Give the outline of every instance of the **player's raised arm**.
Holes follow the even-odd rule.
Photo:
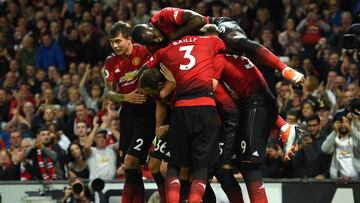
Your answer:
[[[180,38],[186,35],[190,35],[198,33],[198,30],[203,27],[206,23],[206,18],[198,13],[197,13],[193,11],[184,9],[183,11],[182,22],[181,26],[177,29],[173,36],[171,36],[169,37],[169,41],[172,41]]]

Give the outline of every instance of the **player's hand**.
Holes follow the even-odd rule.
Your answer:
[[[125,94],[125,101],[130,102],[128,103],[140,104],[144,103],[146,100],[146,96],[144,94],[140,94],[138,93],[138,89],[135,89],[135,90],[128,94]]]
[[[166,66],[161,63],[160,64],[160,71],[168,81],[176,84],[176,81],[172,73]]]
[[[155,134],[156,132],[156,137],[160,139],[161,138],[168,133],[169,129],[169,125],[163,125],[161,126],[156,128]]]
[[[305,79],[304,75],[301,73],[292,68],[288,67],[286,67],[282,72],[282,74],[287,80],[292,82],[293,83],[297,85],[302,85],[304,83]]]

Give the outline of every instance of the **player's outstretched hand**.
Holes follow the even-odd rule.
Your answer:
[[[283,74],[284,78],[293,83],[297,85],[301,85],[303,84],[305,80],[305,76],[301,73],[292,68],[288,67],[287,67],[282,71],[282,76]]]
[[[161,63],[160,64],[160,71],[169,82],[176,83],[176,81],[172,73],[166,66]]]
[[[127,94],[125,94],[125,101],[130,102],[128,103],[140,104],[144,103],[146,100],[146,96],[142,94],[140,94],[138,93],[138,89],[135,89],[135,90]]]

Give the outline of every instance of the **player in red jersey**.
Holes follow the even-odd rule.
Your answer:
[[[233,155],[233,143],[235,143],[235,136],[239,114],[235,103],[229,94],[221,84],[216,87],[214,96],[219,116],[222,119],[221,131],[226,131],[224,128],[234,128],[234,130],[230,130],[231,133],[224,134],[223,132],[219,133],[220,135],[219,145],[220,151],[220,157],[218,165],[215,169],[215,175],[219,180],[224,191],[227,195],[230,202],[242,202],[242,197],[241,190],[232,173],[231,158]],[[168,81],[172,81],[175,85],[175,80],[171,76],[169,80],[169,75],[171,75],[166,67],[162,67],[161,72],[165,75],[163,76],[157,68],[152,69],[148,69],[142,72],[139,81],[140,88],[145,94],[156,95],[160,96],[160,90],[164,92],[170,92],[164,88],[165,77]],[[181,200],[187,200],[186,191],[186,185],[189,183],[187,178],[189,175],[181,177]],[[167,152],[166,148],[160,145],[162,143],[166,144],[166,136],[165,139],[161,138],[161,142],[158,142],[156,149],[160,149],[163,147],[163,151]],[[212,197],[205,194],[211,194],[210,192],[205,192],[203,201],[209,201]],[[158,150],[153,154],[157,157],[161,157]],[[157,108],[164,105],[157,105],[156,111],[164,108]],[[208,184],[206,191],[211,190],[211,188]],[[160,120],[160,124],[163,125],[163,124]],[[159,114],[157,114],[157,121]],[[166,116],[159,116],[163,118]],[[157,99],[161,100],[163,99],[159,98]]]
[[[149,24],[139,24],[134,27],[132,31],[132,38],[139,43],[147,46],[150,52],[155,52],[157,48],[165,45],[175,37],[178,37],[184,34],[183,29],[190,33],[196,32],[198,27],[207,23],[215,23],[220,34],[219,36],[228,46],[228,53],[247,53],[251,59],[261,65],[263,64],[269,67],[273,67],[280,71],[285,78],[290,81],[297,84],[302,84],[304,80],[304,75],[289,67],[262,45],[254,41],[248,39],[239,25],[234,21],[229,18],[220,17],[220,18],[205,17],[194,12],[182,9],[169,7],[161,10],[152,17]],[[296,126],[290,125],[283,122],[277,122],[277,124],[283,124],[284,126],[280,126],[282,139],[286,146],[285,149],[285,157],[288,158],[293,152],[297,141]],[[189,26],[188,22],[198,23],[199,24]],[[202,16],[203,20],[198,19]],[[279,117],[279,121],[283,120]],[[194,18],[198,20],[191,20]]]
[[[139,93],[137,89],[138,81],[137,74],[140,68],[150,57],[144,47],[138,44],[132,44],[130,34],[131,28],[129,24],[120,21],[112,25],[108,33],[111,46],[115,52],[106,58],[105,65],[106,82],[109,91],[108,94],[109,99],[115,102],[122,102],[122,107],[120,113],[121,126],[120,127],[121,136],[120,145],[120,155],[124,159],[126,179],[122,195],[122,202],[133,202],[140,203],[144,202],[144,188],[141,169],[141,165],[145,163],[149,148],[154,137],[155,116],[155,105],[154,101],[150,99],[146,99],[145,95]]]
[[[214,72],[213,63],[213,58],[217,52],[225,49],[225,45],[219,38],[215,37],[186,36],[157,51],[149,61],[144,66],[144,68],[152,68],[158,65],[160,62],[170,69],[176,81],[174,104],[170,117],[170,130],[168,136],[168,144],[171,156],[168,167],[166,181],[167,201],[171,203],[174,202],[179,202],[180,187],[179,172],[179,167],[184,166],[193,166],[193,179],[190,190],[189,198],[189,202],[200,202],[206,187],[209,168],[216,164],[218,155],[218,138],[216,134],[216,115],[215,102],[213,98],[213,76]]]
[[[183,36],[198,33],[199,29],[203,27],[206,24],[214,24],[219,28],[220,32],[219,37],[224,40],[228,47],[230,52],[240,55],[242,53],[247,53],[252,60],[256,61],[260,65],[266,65],[275,68],[281,72],[285,78],[298,84],[302,83],[304,80],[304,76],[300,73],[289,67],[262,45],[254,41],[248,39],[245,33],[236,21],[226,17],[215,17],[203,16],[193,11],[178,8],[166,7],[151,17],[149,24],[140,24],[135,26],[132,36],[138,43],[149,46],[155,45],[158,46],[160,42],[166,44],[167,42],[162,41],[161,35],[165,36],[166,40],[170,42]]]
[[[228,85],[238,96],[238,107],[240,111],[240,121],[238,146],[240,146],[236,153],[237,159],[239,164],[239,168],[244,178],[248,191],[251,202],[267,202],[265,191],[262,180],[259,165],[264,162],[265,154],[265,150],[268,138],[278,116],[276,105],[276,101],[269,89],[265,80],[260,72],[254,64],[248,59],[244,57],[235,55],[227,55],[220,54],[215,57],[214,62],[215,71],[214,78],[220,80]]]

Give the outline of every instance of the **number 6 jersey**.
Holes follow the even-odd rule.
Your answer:
[[[172,73],[176,81],[175,100],[186,99],[190,99],[207,96],[212,97],[213,91],[213,87],[212,82],[214,74],[214,67],[213,60],[216,54],[221,51],[225,51],[225,44],[218,37],[210,36],[186,36],[171,43],[166,47],[159,50],[154,54],[146,64],[147,68],[153,68],[161,63],[167,67]]]

